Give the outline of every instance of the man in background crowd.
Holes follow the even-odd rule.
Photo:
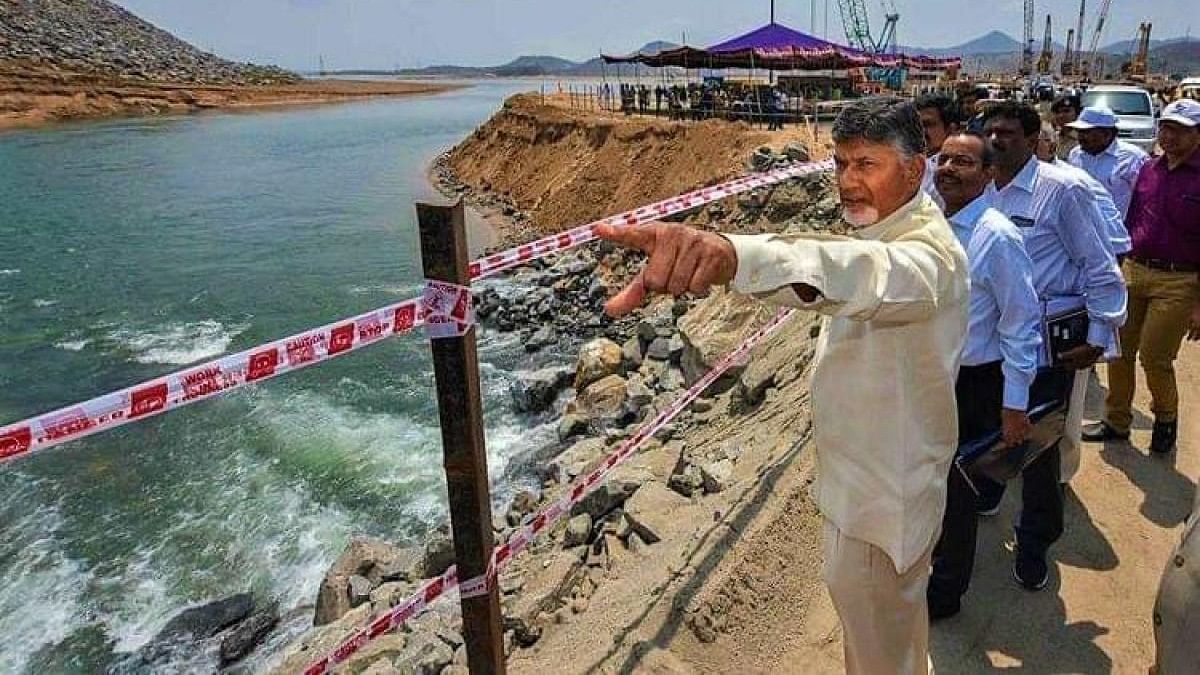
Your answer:
[[[993,178],[994,149],[983,135],[964,133],[946,138],[939,156],[936,185],[952,228],[967,254],[971,286],[967,338],[956,383],[960,447],[999,430],[1007,448],[1016,448],[1025,442],[1031,427],[1027,412],[1039,361],[1041,308],[1032,280],[1034,271],[1020,232],[1010,220],[992,207],[988,187]],[[947,502],[941,534],[933,555],[933,569],[927,594],[931,620],[957,615],[969,584],[975,556],[977,525],[975,492],[960,466],[951,465],[947,482]]]
[[[1020,228],[1034,268],[1034,287],[1045,303],[1044,310],[1084,308],[1090,323],[1083,343],[1058,353],[1047,343],[1036,386],[1056,393],[1053,398],[1067,402],[1076,370],[1088,368],[1101,358],[1117,355],[1116,330],[1124,323],[1126,304],[1125,289],[1114,259],[1099,234],[1106,227],[1086,184],[1069,172],[1043,162],[1035,156],[1042,121],[1033,106],[1006,102],[988,111],[984,128],[996,151],[995,176],[991,194],[994,206]],[[1017,546],[1013,572],[1017,582],[1030,591],[1043,589],[1048,579],[1047,552],[1062,534],[1063,500],[1059,443],[1055,441],[1023,470],[1022,509],[1016,525]],[[993,486],[980,496],[979,511],[984,515],[996,513],[1004,486]]]
[[[1078,96],[1065,94],[1058,97],[1051,105],[1051,122],[1058,134],[1058,140],[1055,155],[1059,160],[1067,161],[1071,151],[1079,144],[1074,132],[1067,125],[1076,120],[1081,111],[1081,103]]]
[[[1068,123],[1064,127],[1074,130],[1078,139],[1078,145],[1070,151],[1067,162],[1086,172],[1106,188],[1120,212],[1123,220],[1127,215],[1135,181],[1148,156],[1141,148],[1117,138],[1117,115],[1106,106],[1086,107],[1075,121]]]
[[[927,163],[922,189],[933,198],[939,206],[944,206],[934,183],[935,176],[938,166],[938,154],[946,138],[959,130],[960,122],[958,106],[950,97],[940,94],[927,94],[918,98],[914,104],[919,114],[925,139]]]
[[[1138,176],[1131,201],[1128,224],[1133,246],[1123,268],[1129,291],[1129,318],[1121,332],[1122,356],[1108,367],[1109,390],[1104,419],[1084,432],[1085,441],[1128,440],[1132,418],[1136,358],[1139,353],[1152,399],[1154,421],[1150,450],[1161,455],[1175,449],[1178,430],[1178,393],[1173,364],[1184,338],[1200,339],[1200,148],[1200,102],[1182,98],[1165,108],[1159,122],[1158,143],[1164,154],[1146,163]]]

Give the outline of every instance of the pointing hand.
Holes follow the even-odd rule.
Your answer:
[[[680,224],[656,222],[641,226],[599,225],[596,230],[597,237],[625,247],[639,249],[648,255],[648,262],[629,284],[606,303],[605,310],[611,317],[623,316],[642,304],[648,293],[668,293],[674,296],[690,293],[700,296],[706,295],[711,287],[728,283],[734,278],[737,268],[737,256],[732,244],[722,236]]]

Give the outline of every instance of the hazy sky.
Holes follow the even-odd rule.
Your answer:
[[[318,57],[323,55],[328,68],[419,66],[436,64],[497,65],[523,54],[549,54],[581,61],[602,51],[622,54],[656,38],[679,42],[684,31],[690,44],[705,46],[756,27],[768,19],[770,0],[360,0],[116,0],[119,4],[203,48],[232,59],[274,63],[295,69],[316,70]],[[901,17],[899,33],[900,43],[950,47],[996,28],[1021,39],[1023,0],[894,0]],[[1189,31],[1197,0],[1143,0],[1114,2],[1104,43],[1133,38],[1139,21],[1153,21],[1156,38],[1181,36]],[[1077,20],[1078,0],[1039,0],[1034,32],[1040,46],[1046,12],[1054,15],[1054,38],[1061,42]],[[799,30],[810,30],[810,0],[777,0],[777,20]],[[837,1],[816,0],[816,33],[823,36],[825,9],[828,4],[830,36],[843,40]],[[883,13],[881,0],[866,0],[877,32]],[[1089,27],[1101,0],[1089,0]]]

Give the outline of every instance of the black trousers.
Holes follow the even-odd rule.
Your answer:
[[[941,534],[933,553],[933,568],[928,593],[931,603],[956,601],[967,591],[973,569],[977,536],[976,495],[957,467],[952,464],[948,479],[947,506]],[[1058,440],[1022,472],[1022,508],[1016,524],[1018,548],[1027,553],[1044,556],[1049,547],[1060,538],[1063,530],[1063,490],[1059,482],[1061,461]],[[1001,426],[1000,416],[1003,400],[1003,378],[999,361],[979,366],[961,368],[956,385],[961,444],[996,430]],[[1059,368],[1040,370],[1030,390],[1030,409],[1055,399],[1067,406],[1075,373]],[[976,487],[999,499],[1005,488],[1004,484],[976,480]]]

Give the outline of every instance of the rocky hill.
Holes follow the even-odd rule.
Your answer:
[[[33,68],[101,74],[148,81],[205,84],[279,84],[299,81],[299,75],[275,67],[231,62],[197,48],[106,0],[0,0],[0,63],[24,63]]]

